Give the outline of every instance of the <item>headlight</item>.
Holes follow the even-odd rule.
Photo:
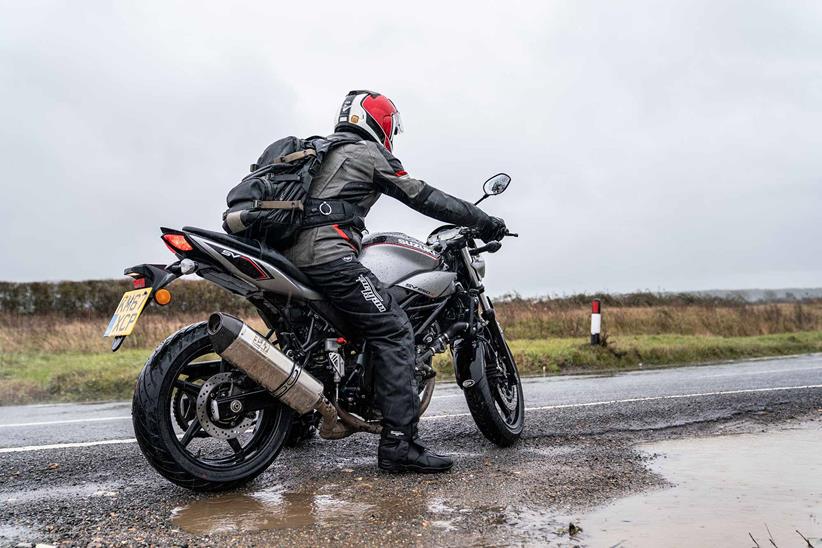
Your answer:
[[[427,245],[433,245],[440,242],[444,242],[461,236],[459,227],[454,227],[452,228],[446,228],[435,232],[430,235],[427,240]]]
[[[486,270],[485,262],[483,258],[478,256],[473,259],[471,264],[477,273],[480,279],[484,278],[485,274],[485,268]]]

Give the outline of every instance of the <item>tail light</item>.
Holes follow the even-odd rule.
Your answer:
[[[133,281],[133,289],[140,289],[145,288],[146,284],[146,280],[143,276],[138,278],[134,278]]]
[[[194,250],[192,246],[187,240],[183,234],[172,234],[163,234],[162,239],[172,252],[177,253],[182,253]]]

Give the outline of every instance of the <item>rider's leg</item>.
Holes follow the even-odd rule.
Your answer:
[[[415,350],[413,331],[406,314],[370,271],[352,255],[332,262],[301,269],[345,316],[351,326],[361,332],[368,341],[369,357],[374,367],[376,399],[383,416],[383,434],[380,446],[380,466],[389,469],[417,469],[427,471],[435,471],[449,469],[452,461],[424,450],[415,440],[419,409],[419,400],[414,372]]]

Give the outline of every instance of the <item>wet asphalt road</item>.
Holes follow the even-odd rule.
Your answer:
[[[729,429],[762,429],[794,420],[817,420],[822,412],[822,354],[791,358],[614,374],[527,379],[523,384],[528,411],[525,438],[512,449],[496,449],[477,433],[458,388],[447,383],[439,387],[421,426],[421,434],[431,445],[456,457],[455,470],[440,477],[390,476],[377,472],[374,460],[375,439],[362,433],[338,442],[312,440],[301,447],[284,451],[271,468],[243,492],[217,497],[189,493],[162,480],[146,464],[133,441],[129,402],[0,408],[0,544],[24,541],[75,544],[100,543],[220,544],[435,544],[584,543],[584,536],[567,537],[568,517],[580,510],[663,482],[642,463],[645,457],[631,448],[636,442],[677,436],[708,434]],[[280,522],[270,517],[289,509]],[[252,508],[249,514],[238,513],[237,508]]]

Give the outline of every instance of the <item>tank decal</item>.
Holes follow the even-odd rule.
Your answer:
[[[362,245],[363,249],[376,245],[389,245],[411,250],[437,260],[441,257],[437,253],[423,242],[403,233],[393,232],[379,233],[367,235],[363,240]]]

